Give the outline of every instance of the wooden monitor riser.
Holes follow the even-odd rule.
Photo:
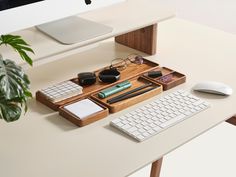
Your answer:
[[[142,28],[135,31],[130,32],[119,36],[115,37],[115,41],[126,46],[140,51],[146,53],[150,55],[152,55],[156,54],[157,33],[157,24],[153,24],[153,25]]]

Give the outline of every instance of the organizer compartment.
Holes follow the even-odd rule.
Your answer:
[[[69,105],[82,100],[84,99],[81,99],[71,102],[70,103],[60,107],[59,110],[59,114],[71,122],[81,127],[87,125],[96,121],[104,118],[108,116],[109,115],[109,111],[108,108],[101,104],[95,101],[96,100],[89,99],[98,105],[103,108],[103,110],[96,113],[90,115],[85,118],[82,119],[78,117],[77,116],[66,109],[65,108],[66,105]]]
[[[163,87],[163,91],[168,90],[172,88],[185,82],[186,82],[186,76],[183,74],[173,70],[166,67],[161,67],[157,68],[151,71],[160,71],[162,72],[162,76],[156,78],[152,78],[147,75],[147,73],[144,74],[144,77],[147,78],[147,79],[162,85]],[[163,81],[166,80],[162,78],[167,77],[169,76],[172,76],[172,80],[171,80],[167,82]]]
[[[109,109],[110,112],[113,113],[120,111],[128,107],[138,103],[142,101],[157,95],[162,92],[162,85],[149,80],[143,77],[135,77],[135,78],[128,80],[131,82],[132,86],[129,88],[120,92],[103,99],[99,98],[97,93],[91,95],[91,98],[99,102]],[[107,103],[107,99],[108,100],[115,97],[134,89],[148,83],[152,83],[152,85],[142,90],[144,90],[153,87],[158,87],[154,89],[140,95],[127,99],[114,103],[113,104]]]

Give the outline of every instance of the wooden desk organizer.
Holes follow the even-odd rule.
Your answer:
[[[77,95],[73,97],[54,103],[46,98],[40,91],[36,92],[36,99],[47,106],[56,111],[59,111],[59,114],[73,123],[79,126],[84,126],[101,119],[106,117],[110,113],[117,112],[126,108],[130,106],[157,95],[162,92],[162,89],[167,90],[186,81],[186,76],[173,70],[165,67],[159,67],[158,64],[145,59],[143,64],[139,65],[131,63],[125,70],[121,71],[121,75],[120,80],[114,83],[110,84],[100,82],[98,79],[94,85],[83,87],[83,94]],[[103,108],[103,110],[95,114],[89,116],[83,119],[81,119],[65,109],[64,106],[74,103],[84,99],[89,99],[95,103]],[[152,83],[152,87],[157,87],[141,95],[131,98],[115,103],[111,104],[107,103],[107,100],[121,94],[147,83]],[[104,99],[100,99],[98,96],[99,91],[118,84],[128,79],[132,84],[131,88],[125,90],[121,92],[115,94]],[[153,79],[147,76],[148,71],[160,71],[161,69],[163,76],[170,74],[172,74],[173,78],[171,82],[165,83],[161,83],[158,78]],[[78,83],[78,79],[74,77],[71,81]],[[95,71],[96,75],[105,68]]]

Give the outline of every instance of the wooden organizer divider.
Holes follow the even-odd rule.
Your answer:
[[[121,71],[120,72],[120,79],[116,82],[111,84],[103,83],[97,79],[96,83],[90,86],[87,86],[83,87],[83,94],[80,94],[64,100],[62,101],[57,102],[53,102],[49,100],[39,91],[36,92],[36,99],[40,102],[44,104],[57,112],[59,107],[64,105],[75,100],[88,97],[92,94],[104,89],[112,86],[124,81],[143,74],[156,68],[158,68],[159,64],[153,62],[146,59],[144,59],[144,63],[142,65],[138,65],[133,63],[129,64],[127,68],[125,70]],[[70,80],[76,83],[78,83],[78,78],[74,78]],[[103,68],[96,71],[95,72],[96,76],[98,76],[98,74],[101,70],[105,69]],[[106,68],[110,67],[108,66],[109,67],[104,67]]]
[[[104,105],[106,107],[108,107],[110,112],[113,113],[120,111],[128,107],[145,100],[154,96],[162,92],[162,85],[149,80],[143,77],[139,77],[139,76],[129,80],[131,83],[133,85],[129,88],[106,98],[102,99],[98,97],[98,93],[92,94],[91,97],[92,99],[97,101]],[[149,87],[147,88],[154,87],[158,87],[141,95],[131,98],[124,100],[111,104],[107,103],[107,100],[115,97],[122,94],[141,86],[148,83],[152,83],[153,84]]]
[[[183,74],[173,70],[166,67],[159,67],[152,70],[153,71],[160,71],[162,72],[162,76],[156,78],[152,78],[147,76],[147,73],[143,74],[145,75],[143,76],[149,80],[162,85],[163,87],[163,91],[168,90],[172,88],[185,82],[186,82],[186,76]],[[171,81],[167,83],[161,81],[160,78],[168,75],[172,75],[172,77],[173,77]]]

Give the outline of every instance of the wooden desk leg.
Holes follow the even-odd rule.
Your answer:
[[[152,163],[151,171],[150,176],[151,177],[159,177],[160,175],[160,174],[162,163],[163,158],[160,159]]]
[[[155,25],[148,26],[141,29],[124,34],[119,36],[115,37],[115,41],[118,43],[122,44],[129,47],[140,51],[146,53],[150,55],[152,55],[156,54],[156,50],[157,32],[157,24],[153,24]]]
[[[236,126],[236,116],[233,117],[225,121],[231,124]]]

